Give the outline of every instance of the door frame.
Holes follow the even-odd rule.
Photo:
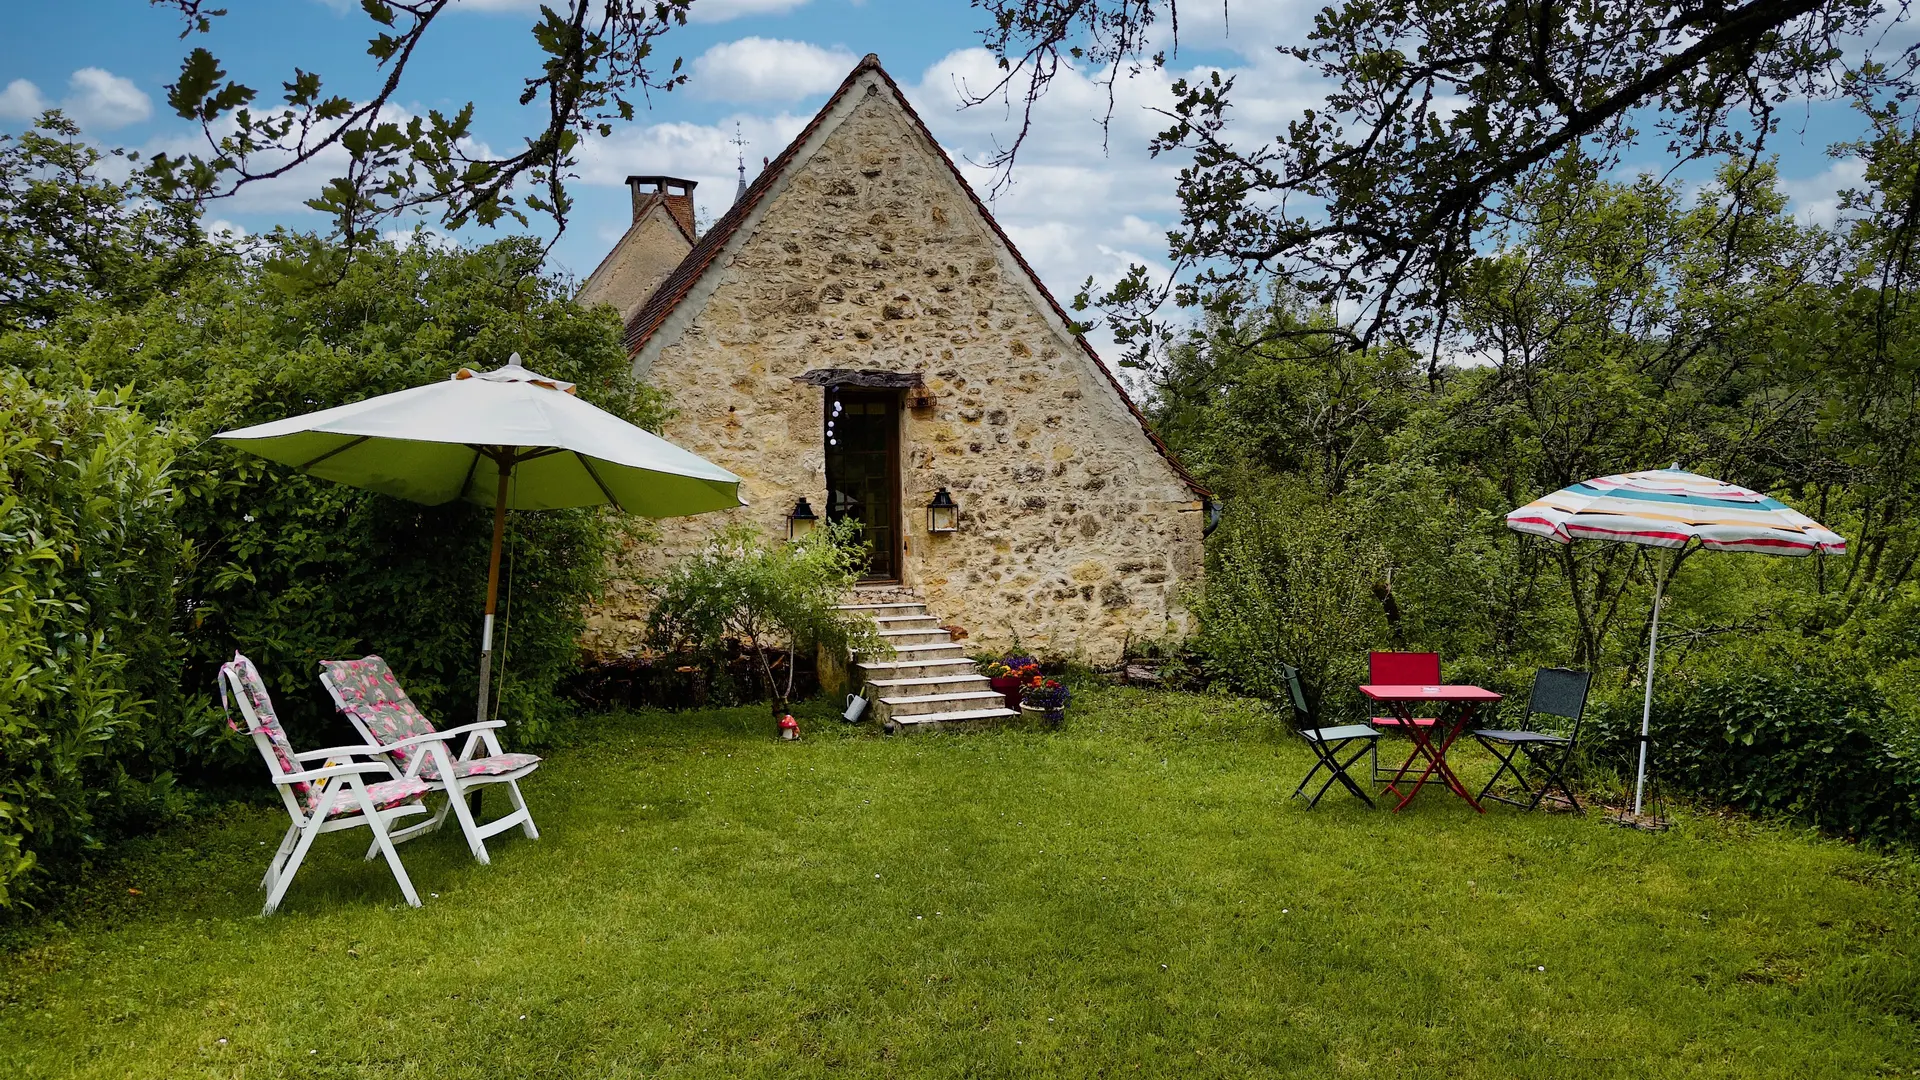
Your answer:
[[[833,383],[824,388],[821,411],[821,445],[823,453],[823,474],[826,484],[829,515],[833,504],[833,476],[830,464],[831,453],[827,440],[827,424],[831,417],[832,404],[836,399],[880,402],[886,406],[891,422],[885,426],[886,438],[887,482],[892,494],[893,517],[889,556],[893,571],[890,576],[864,575],[858,580],[863,584],[899,584],[905,579],[905,518],[902,487],[903,391],[891,388],[877,388]]]

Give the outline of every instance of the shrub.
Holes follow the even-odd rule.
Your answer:
[[[1239,691],[1275,700],[1285,694],[1281,665],[1296,666],[1314,703],[1330,690],[1363,682],[1365,651],[1385,638],[1385,622],[1372,586],[1384,577],[1386,554],[1364,535],[1365,521],[1346,520],[1331,506],[1311,496],[1243,500],[1228,507],[1221,527],[1210,542],[1205,587],[1195,607],[1201,626],[1194,643],[1210,676]]]
[[[794,656],[799,649],[874,650],[881,645],[872,621],[838,609],[857,579],[863,559],[855,523],[841,522],[816,529],[797,543],[767,543],[752,527],[738,523],[715,534],[699,551],[681,559],[647,583],[655,603],[649,617],[649,636],[654,647],[718,652],[727,639],[734,639],[759,659],[760,673],[776,714],[786,711],[793,690]],[[785,676],[776,675],[768,655],[768,646],[786,647]]]
[[[175,809],[170,776],[154,762],[153,700],[174,677],[182,649],[169,618],[182,544],[170,518],[175,499],[171,468],[178,444],[130,408],[131,390],[46,392],[33,388],[21,373],[0,366],[0,661],[0,874],[0,910],[28,903],[49,878],[67,876],[109,837]]]
[[[645,425],[661,418],[654,399],[633,385],[615,317],[574,304],[563,281],[541,275],[538,244],[512,239],[472,250],[381,244],[359,252],[339,282],[323,290],[288,290],[255,258],[227,258],[172,295],[128,311],[83,306],[38,333],[0,336],[0,362],[29,371],[41,385],[134,384],[142,411],[182,435],[177,523],[184,540],[176,628],[185,641],[176,681],[158,701],[180,769],[252,768],[252,748],[224,731],[213,689],[216,666],[238,647],[258,661],[297,745],[344,734],[314,676],[317,659],[378,652],[387,658],[425,710],[462,721],[472,710],[491,510],[467,504],[427,507],[319,480],[207,439],[220,430],[321,409],[447,377],[461,366],[491,369],[517,350],[534,369],[578,384],[582,398]],[[514,739],[537,742],[564,705],[555,686],[575,668],[586,605],[603,579],[608,544],[621,521],[596,509],[510,514],[498,666],[506,670],[497,700]],[[294,241],[281,238],[259,255],[295,250]]]
[[[1657,687],[1651,730],[1654,742],[1652,768],[1660,783],[1752,812],[1780,815],[1844,835],[1883,840],[1920,841],[1920,749],[1893,716],[1884,699],[1864,681],[1806,666],[1788,667],[1699,679],[1682,674],[1666,676]],[[1624,697],[1595,707],[1589,751],[1631,778],[1641,717],[1639,696]]]

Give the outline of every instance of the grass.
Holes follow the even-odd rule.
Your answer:
[[[1090,689],[1079,694],[1067,729],[888,739],[848,732],[819,712],[799,745],[774,742],[762,709],[616,716],[575,733],[526,787],[544,836],[494,840],[495,865],[475,866],[452,828],[401,849],[426,906],[407,910],[381,863],[361,863],[353,835],[323,838],[278,915],[262,920],[254,884],[285,816],[249,808],[150,843],[63,915],[22,936],[0,958],[0,1077],[277,1077],[1350,1076],[1457,1077],[1846,1077],[1920,1075],[1920,896],[1911,870],[1803,832],[1700,816],[1661,836],[1616,829],[1597,819],[1493,809],[1484,817],[1434,792],[1396,816],[1332,795],[1313,812],[1285,798],[1310,761],[1256,705],[1180,694]]]

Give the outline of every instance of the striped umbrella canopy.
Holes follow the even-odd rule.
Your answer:
[[[1551,493],[1507,514],[1508,527],[1562,544],[1582,538],[1653,546],[1682,549],[1694,541],[1709,549],[1793,556],[1845,554],[1845,539],[1781,502],[1749,489],[1682,470],[1676,465],[1671,468],[1613,475],[1585,481]],[[1653,682],[1665,577],[1656,576],[1634,802],[1634,816],[1641,814],[1647,764]]]
[[[1682,470],[1677,467],[1595,478],[1556,491],[1507,514],[1509,528],[1564,544],[1576,539],[1596,539],[1665,547],[1682,547],[1692,540],[1714,550],[1751,551],[1777,555],[1844,554],[1845,539],[1777,500],[1743,487]]]

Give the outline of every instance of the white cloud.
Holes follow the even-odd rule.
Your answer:
[[[1781,178],[1778,182],[1779,189],[1789,197],[1792,211],[1796,220],[1829,227],[1838,219],[1840,209],[1838,192],[1845,189],[1858,189],[1866,186],[1865,161],[1858,157],[1848,157],[1836,161],[1818,174],[1803,178]]]
[[[380,234],[382,239],[403,248],[419,245],[432,250],[447,250],[455,246],[456,241],[445,233],[421,223],[417,223],[410,227],[385,229]]]
[[[690,22],[722,22],[748,16],[782,14],[804,5],[810,0],[698,0],[690,6],[688,16]]]
[[[35,84],[25,79],[14,79],[0,93],[0,118],[15,120],[33,120],[48,108],[49,104]]]
[[[693,61],[690,89],[699,96],[727,101],[789,101],[835,89],[859,60],[846,48],[826,48],[800,41],[749,37],[713,46]]]
[[[61,107],[84,127],[92,129],[112,129],[148,119],[152,112],[151,99],[130,80],[97,67],[87,67],[75,71],[70,78],[70,93],[61,101]]]
[[[750,182],[760,172],[760,159],[777,154],[797,135],[811,117],[782,112],[772,116],[739,115],[708,126],[689,123],[661,123],[617,129],[611,137],[584,143],[578,155],[581,181],[591,185],[622,186],[627,175],[669,175],[697,182],[696,210],[705,215],[717,216],[730,204],[737,186],[735,124],[746,144],[747,178]]]
[[[236,244],[247,239],[250,234],[244,227],[223,218],[203,219],[200,226],[203,233],[211,239],[229,244]]]

